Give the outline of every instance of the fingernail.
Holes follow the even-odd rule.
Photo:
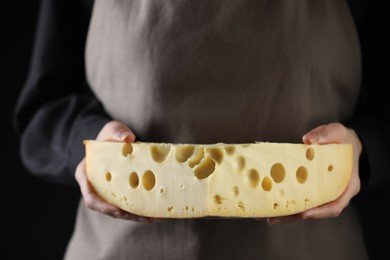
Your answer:
[[[113,211],[113,215],[117,218],[123,217],[122,216],[122,215],[119,211],[115,211],[114,213]]]
[[[119,136],[119,139],[122,141],[128,141],[128,138],[129,140],[132,136],[132,133],[127,131],[123,131],[125,132],[121,132]]]
[[[281,222],[279,219],[270,219],[266,222],[270,225],[274,225],[277,224]]]
[[[302,219],[307,220],[311,218],[311,213],[309,212],[304,212],[302,215]]]

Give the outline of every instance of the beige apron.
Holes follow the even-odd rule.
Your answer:
[[[129,125],[140,140],[193,143],[274,141],[279,142],[301,142],[301,135],[320,124],[349,119],[353,111],[360,85],[360,52],[357,35],[346,2],[341,0],[112,0],[96,0],[88,36],[86,56],[88,80],[94,92],[112,117]],[[359,222],[351,205],[338,218],[272,226],[249,219],[232,219],[170,220],[150,225],[115,219],[88,209],[80,202],[75,230],[66,253],[66,259],[271,259],[367,259]]]

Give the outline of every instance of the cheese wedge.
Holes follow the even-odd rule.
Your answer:
[[[337,199],[345,190],[352,172],[353,149],[352,144],[337,144],[315,145],[258,142],[246,144],[178,144],[137,142],[133,143],[109,142],[85,140],[87,176],[94,189],[104,200],[129,212],[139,215],[162,218],[230,217],[261,217],[282,216],[295,214]]]

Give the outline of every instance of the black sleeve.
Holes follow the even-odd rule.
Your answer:
[[[21,92],[14,111],[14,126],[20,138],[20,150],[22,162],[30,173],[53,182],[75,184],[74,173],[77,165],[84,156],[83,139],[90,139],[95,138],[98,132],[110,118],[105,112],[101,104],[93,94],[86,82],[84,63],[84,49],[92,3],[85,1],[68,1],[42,0],[41,4],[38,24],[29,74]]]
[[[354,117],[350,123],[349,126],[355,129],[361,140],[363,145],[363,151],[360,162],[360,172],[362,183],[361,195],[379,195],[390,194],[389,190],[390,186],[390,114],[388,109],[390,100],[389,90],[390,84],[390,43],[389,39],[390,31],[390,20],[385,8],[377,1],[376,3],[372,2],[366,5],[364,14],[357,23],[362,52],[362,87]]]

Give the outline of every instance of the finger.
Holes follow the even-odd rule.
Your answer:
[[[333,201],[318,207],[309,210],[302,213],[304,219],[314,219],[331,218],[335,218],[339,216],[344,208],[348,206],[349,200],[350,199],[341,199],[340,197],[340,200]]]
[[[96,138],[97,140],[110,141],[131,142],[135,142],[135,134],[125,125],[119,122],[115,121],[111,121],[105,125]]]
[[[360,179],[353,179],[353,183],[349,184],[343,194],[337,199],[333,201],[318,207],[309,210],[302,213],[304,219],[312,219],[329,218],[333,218],[338,217],[347,206],[348,206],[351,199],[353,197],[359,192],[360,188]]]
[[[80,188],[83,198],[84,202],[88,208],[110,216],[116,218],[120,218],[145,223],[150,223],[155,222],[153,218],[138,216],[125,211],[119,208],[104,201],[94,190],[88,181],[87,176],[85,169],[85,157],[77,167],[76,172],[76,179],[79,184]]]
[[[101,198],[97,196],[95,192],[91,186],[88,181],[87,176],[85,169],[85,157],[78,166],[76,170],[76,179],[80,187],[81,192],[85,203],[88,208],[98,211],[105,214],[111,214],[116,211],[119,210],[114,206],[109,204],[105,205],[102,204],[104,204]]]
[[[148,217],[139,216],[122,210],[120,209],[116,210],[118,211],[113,212],[110,216],[115,217],[113,218],[118,218],[126,220],[130,220],[134,221],[148,224],[153,223],[158,220],[154,218]]]
[[[302,139],[305,144],[315,144],[336,143],[341,143],[345,138],[347,134],[347,128],[342,125],[343,124],[337,123],[329,123],[331,124],[322,125],[310,131],[303,136]]]
[[[300,213],[298,214],[296,214],[287,216],[279,217],[275,217],[267,218],[267,223],[270,225],[278,224],[279,223],[288,223],[304,221],[306,220],[305,216]]]
[[[354,188],[357,185],[348,185],[344,193],[336,200],[328,203],[308,210],[294,215],[279,217],[267,218],[267,224],[272,225],[279,223],[288,223],[295,222],[304,221],[312,219],[333,218],[338,217],[341,213],[349,204],[350,198],[356,195],[358,191]]]

